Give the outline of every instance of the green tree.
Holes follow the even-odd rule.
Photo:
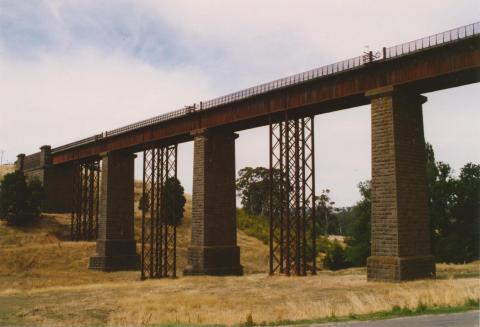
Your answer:
[[[479,258],[480,242],[479,244],[480,212],[480,165],[469,163],[462,168],[458,179],[455,186],[456,195],[452,209],[452,216],[455,217],[458,226],[457,233],[461,236],[460,245],[460,251],[457,255],[457,262],[468,262]]]
[[[334,211],[335,233],[335,235],[346,235],[349,223],[352,218],[352,207],[343,207],[341,208],[335,208]]]
[[[432,146],[427,143],[427,176],[429,196],[429,210],[431,231],[432,251],[438,261],[459,263],[472,261],[479,258],[479,227],[480,187],[480,165],[469,163],[462,168],[458,179],[453,176],[451,167],[447,164],[442,162],[436,162]]]
[[[358,188],[361,195],[361,200],[354,205],[351,210],[351,217],[347,229],[347,234],[350,237],[347,239],[346,260],[355,266],[365,266],[367,257],[370,255],[371,247],[371,184],[369,180],[358,184]]]
[[[269,199],[270,185],[269,183],[270,173],[269,169],[262,167],[258,167],[254,168],[250,167],[245,167],[238,172],[239,176],[236,182],[236,187],[241,199],[242,206],[247,214],[267,216],[269,211]]]
[[[27,183],[25,176],[22,171],[15,171],[15,172],[5,175],[0,187],[0,216],[7,221],[7,224],[15,226],[24,226],[34,221],[39,218],[45,195],[40,181],[35,179]]]
[[[166,179],[163,191],[165,195],[166,207],[166,221],[168,225],[173,225],[177,226],[181,224],[184,212],[184,208],[186,201],[184,194],[184,189],[179,180],[174,177]]]
[[[315,197],[316,207],[316,212],[317,220],[316,218],[319,234],[326,235],[335,234],[335,221],[334,206],[335,202],[330,199],[330,189],[326,189],[321,191],[320,195]]]
[[[334,271],[337,270],[347,268],[351,265],[349,263],[346,259],[346,255],[345,250],[336,240],[334,242],[330,243],[327,249],[325,257],[323,263],[325,267],[330,269]]]

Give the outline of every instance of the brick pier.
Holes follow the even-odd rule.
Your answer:
[[[41,182],[44,188],[46,196],[43,209],[44,212],[52,212],[56,213],[65,212],[70,212],[72,207],[73,189],[73,165],[70,163],[59,165],[52,165],[51,148],[49,145],[45,145],[40,148],[40,152],[27,157],[23,154],[17,155],[16,169],[23,171],[28,180],[37,179]]]
[[[366,92],[366,95],[371,98],[372,134],[372,245],[371,255],[367,261],[367,280],[381,280],[396,281],[435,276],[435,261],[431,254],[428,215],[428,196],[427,191],[425,145],[423,127],[422,104],[427,100],[423,96],[400,91],[391,86]]]
[[[192,205],[192,237],[191,244],[188,250],[188,265],[184,271],[185,275],[240,275],[244,272],[240,262],[240,249],[237,245],[236,230],[235,183],[235,142],[236,134],[228,131],[200,130],[194,132],[194,161]]]
[[[117,153],[102,153],[102,170],[100,198],[99,228],[96,249],[96,256],[90,257],[89,268],[106,271],[125,270],[133,270],[138,269],[140,260],[139,256],[136,252],[136,242],[134,238],[134,160],[135,156],[131,154]]]

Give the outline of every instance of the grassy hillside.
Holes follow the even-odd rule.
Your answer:
[[[0,222],[0,282],[0,290],[11,289],[28,289],[41,287],[78,285],[95,282],[110,282],[133,281],[139,279],[139,272],[117,272],[106,274],[86,269],[89,256],[95,255],[95,242],[70,242],[70,214],[43,214],[41,221],[37,224],[26,228],[15,228],[7,227],[3,221]],[[237,235],[239,245],[242,252],[242,263],[246,273],[266,272],[268,261],[268,249],[262,242],[255,238],[248,236],[240,230]],[[191,205],[190,196],[187,201],[184,222],[178,229],[177,236],[177,249],[179,274],[182,274],[181,268],[186,265],[187,249],[190,242],[191,230],[190,222],[191,212]],[[139,251],[140,251],[141,229],[141,213],[137,208],[135,219],[135,232]]]
[[[393,306],[416,308],[420,304],[431,306],[462,305],[467,301],[478,300],[480,293],[479,272],[480,266],[478,262],[465,265],[437,265],[439,279],[394,284],[388,283],[366,283],[365,268],[348,269],[337,272],[321,271],[318,275],[305,278],[276,276],[270,277],[266,274],[268,249],[264,242],[242,231],[238,231],[238,242],[241,248],[241,258],[246,274],[241,277],[182,277],[174,279],[139,281],[139,272],[122,272],[104,273],[87,269],[88,258],[95,253],[95,242],[69,242],[69,215],[44,215],[40,223],[27,228],[13,229],[0,222],[0,325],[13,324],[58,326],[99,325],[129,326],[162,323],[209,324],[243,324],[250,315],[255,322],[270,322],[363,314],[385,310],[391,310]],[[191,234],[190,224],[191,202],[188,198],[185,223],[178,231],[178,259],[180,268],[186,264],[186,251]],[[137,209],[135,221],[137,240],[140,240],[140,214]],[[250,234],[247,222],[239,211],[239,224]]]

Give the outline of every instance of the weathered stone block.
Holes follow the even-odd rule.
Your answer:
[[[367,265],[369,280],[400,280],[435,276],[434,260],[431,255],[428,216],[428,200],[426,174],[425,144],[423,129],[422,104],[426,101],[425,97],[396,90],[390,87],[369,91],[366,96],[371,97],[372,135],[372,253]]]
[[[221,275],[242,275],[243,269],[240,263],[240,250],[237,246],[236,233],[235,180],[235,134],[231,132],[208,130],[195,133],[194,146],[194,161],[192,207],[192,241],[188,251],[188,266],[184,269],[184,274],[191,275],[198,274]]]
[[[140,259],[136,251],[136,243],[134,237],[134,155],[130,154],[116,153],[110,153],[102,155],[102,171],[100,201],[99,227],[97,243],[97,252],[96,256],[90,258],[89,268],[106,271],[125,270],[135,270],[139,268]]]

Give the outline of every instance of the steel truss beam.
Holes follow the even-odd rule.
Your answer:
[[[99,202],[100,188],[100,180],[101,166],[99,160],[91,160],[93,161],[78,162],[74,162],[73,190],[73,198],[71,218],[71,239],[74,241],[83,241],[81,240],[91,241],[97,239],[98,231]]]
[[[269,212],[270,218],[270,251],[269,270],[270,274],[279,273],[289,275],[295,274],[305,276],[309,272],[316,274],[315,215],[315,207],[314,203],[315,195],[314,144],[314,117],[291,119],[286,114],[280,122],[270,120],[270,208]]]
[[[151,278],[176,277],[176,224],[168,221],[170,201],[167,201],[168,195],[165,189],[166,182],[168,179],[177,177],[177,145],[149,149],[144,151],[143,172],[142,213],[142,226],[141,279]]]

